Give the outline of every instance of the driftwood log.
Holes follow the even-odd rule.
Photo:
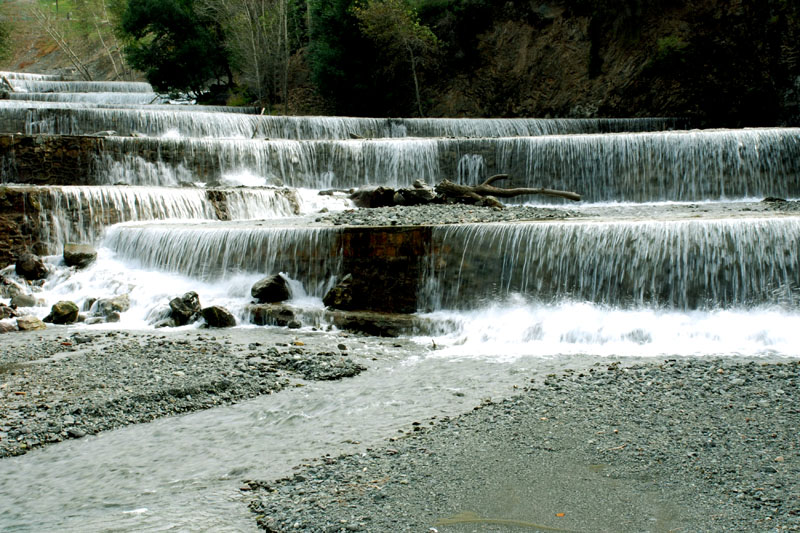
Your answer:
[[[525,195],[539,194],[563,198],[574,201],[580,201],[580,195],[573,192],[539,188],[503,188],[492,186],[494,182],[508,178],[508,174],[500,174],[491,177],[479,185],[473,186],[460,185],[445,179],[435,187],[436,192],[443,196],[451,198],[467,198],[487,204],[493,207],[504,207],[496,198],[507,198]]]

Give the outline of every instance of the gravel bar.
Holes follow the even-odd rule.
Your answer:
[[[320,532],[361,531],[377,532],[608,531],[800,531],[800,407],[797,403],[800,363],[747,361],[727,359],[681,359],[630,365],[603,363],[579,371],[567,371],[533,383],[520,395],[494,403],[488,402],[459,417],[417,422],[409,431],[361,454],[322,458],[298,468],[294,476],[273,482],[248,480],[243,490],[255,491],[251,507],[262,530],[269,532],[297,531]]]
[[[332,349],[330,338],[273,328],[230,330],[195,330],[144,332],[75,330],[65,327],[50,326],[46,331],[7,333],[0,348],[0,457],[19,455],[38,447],[128,425],[233,403],[278,391],[301,380],[333,380],[355,375],[365,369],[346,349]]]

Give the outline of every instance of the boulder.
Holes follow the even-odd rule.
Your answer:
[[[109,298],[99,299],[93,304],[91,310],[95,314],[107,318],[109,322],[115,321],[119,321],[119,314],[130,309],[130,299],[128,293]],[[116,317],[116,320],[113,320],[108,317]]]
[[[38,302],[34,296],[27,294],[23,294],[19,293],[12,296],[11,299],[10,304],[15,307],[32,307],[37,306]]]
[[[91,245],[83,244],[67,243],[64,247],[63,257],[66,265],[71,267],[74,266],[81,269],[86,267],[96,260],[97,254],[96,250]]]
[[[17,330],[17,326],[12,323],[8,322],[0,321],[0,334],[3,333],[8,333]]]
[[[52,306],[51,311],[43,321],[58,324],[70,324],[75,322],[78,320],[79,310],[78,306],[74,303],[70,301],[60,301]]]
[[[18,275],[28,280],[35,280],[44,279],[47,274],[47,267],[41,258],[33,254],[25,253],[18,257],[15,266],[15,270]]]
[[[7,306],[3,304],[0,304],[0,320],[5,319],[18,317],[18,313],[11,307]]]
[[[430,326],[426,320],[410,314],[396,314],[365,311],[335,311],[326,313],[326,319],[339,329],[375,336],[386,337],[396,337],[417,334],[422,330],[430,329]]]
[[[226,309],[220,306],[210,306],[212,307],[203,308],[201,313],[206,322],[209,327],[219,328],[232,327],[236,325],[236,321],[233,315]]]
[[[17,318],[17,326],[20,331],[28,331],[41,330],[46,329],[46,325],[41,320],[34,316],[24,316]]]
[[[251,295],[260,303],[272,303],[281,302],[289,299],[290,295],[288,284],[286,279],[281,274],[267,276],[260,280],[253,285],[251,289]]]
[[[323,303],[328,307],[345,310],[354,309],[356,298],[353,289],[353,280],[351,275],[347,274],[339,283],[328,291],[323,298]]]
[[[184,325],[196,320],[202,308],[200,303],[198,294],[193,291],[185,293],[183,296],[172,299],[169,304],[171,312],[170,316],[174,319],[177,325]]]
[[[10,298],[17,294],[22,293],[23,289],[19,285],[13,281],[0,274],[0,297],[5,298]]]
[[[250,316],[249,320],[252,324],[261,325],[268,325],[286,327],[290,326],[290,324],[299,323],[293,310],[285,305],[261,304],[255,304],[248,306],[247,310]]]

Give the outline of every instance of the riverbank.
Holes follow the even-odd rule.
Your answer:
[[[278,328],[241,328],[226,330],[189,329],[149,331],[110,331],[52,326],[45,331],[5,333],[0,351],[0,457],[20,455],[34,448],[159,418],[227,405],[302,384],[306,380],[333,380],[355,375],[365,369],[362,362],[386,340],[351,337],[345,333],[302,332]]]
[[[276,482],[253,480],[245,487],[257,491],[251,506],[263,531],[434,531],[445,532],[534,530],[543,531],[800,531],[800,411],[796,404],[800,386],[798,361],[772,362],[694,358],[631,365],[601,363],[583,371],[566,371],[533,384],[518,396],[493,403],[488,402],[459,417],[418,421],[405,435],[360,454],[323,458]]]

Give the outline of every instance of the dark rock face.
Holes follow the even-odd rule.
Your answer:
[[[265,277],[254,284],[251,289],[251,295],[260,303],[274,303],[288,300],[290,296],[288,284],[285,278],[279,274]]]
[[[170,301],[169,305],[171,310],[171,316],[178,325],[184,325],[196,319],[195,315],[201,312],[202,307],[200,303],[198,294],[192,291]]]
[[[44,279],[47,274],[47,268],[42,259],[35,255],[30,253],[24,253],[16,260],[15,270],[18,275],[28,280],[35,280]]]
[[[64,251],[63,255],[65,263],[70,267],[74,266],[80,269],[84,268],[94,262],[97,256],[97,252],[92,246],[85,244],[79,244],[69,243],[64,246]]]
[[[226,309],[220,306],[210,306],[212,307],[203,308],[201,313],[206,322],[209,327],[220,328],[233,327],[236,325],[236,321],[233,315]]]
[[[56,324],[68,324],[76,322],[78,320],[79,310],[78,306],[74,303],[70,301],[60,301],[52,306],[50,314],[43,320],[46,322],[50,322]]]

